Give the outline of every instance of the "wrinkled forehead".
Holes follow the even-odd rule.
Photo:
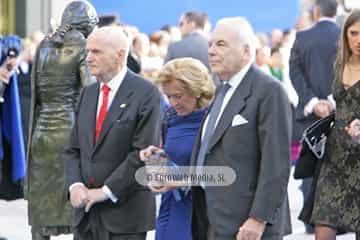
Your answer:
[[[227,24],[217,24],[214,29],[212,33],[211,32],[209,41],[212,42],[224,41],[226,42],[233,43],[240,42],[240,38],[239,31],[237,27],[231,26]]]
[[[102,33],[99,33],[94,31],[88,38],[86,47],[88,50],[103,49],[110,47],[113,47],[112,40],[111,42],[110,37],[105,37],[107,36]]]
[[[90,34],[88,38],[88,42],[92,43],[95,42],[105,42],[107,40],[104,34],[95,30],[96,31],[94,31]]]
[[[109,48],[115,51],[120,50],[118,49],[123,49],[127,51],[129,50],[129,43],[128,39],[124,33],[121,28],[115,27],[107,27],[109,28],[103,27],[105,28],[100,28],[93,31],[88,38],[87,48],[90,49],[90,47],[94,47],[104,49],[109,49]]]

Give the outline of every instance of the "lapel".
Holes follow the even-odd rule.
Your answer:
[[[206,119],[209,113],[209,111],[212,105],[212,102],[211,104],[208,109],[208,110],[201,121],[200,127],[198,132],[197,135],[194,145],[191,157],[190,165],[194,166],[197,165],[197,158],[200,147],[202,134],[203,126]]]
[[[93,149],[94,145],[95,134],[96,122],[97,105],[98,101],[100,84],[98,83],[97,83],[90,87],[89,88],[89,99],[86,99],[88,108],[89,108],[88,113],[89,115],[84,119],[89,120],[88,128],[89,127],[88,131],[87,131],[89,135],[88,136],[91,149]]]
[[[114,123],[121,115],[124,111],[126,109],[129,107],[131,98],[135,90],[135,86],[132,82],[132,75],[128,70],[127,72],[124,79],[119,88],[109,108],[105,119],[102,127],[98,141],[95,144],[94,149],[94,153],[96,150],[103,141],[108,132]],[[119,107],[123,104],[127,105],[125,106],[127,107]]]
[[[250,96],[251,92],[251,88],[253,77],[253,72],[254,70],[252,65],[248,71],[239,85],[236,89],[231,98],[226,106],[216,127],[214,134],[211,139],[209,145],[208,150],[212,149],[215,145],[220,139],[222,137],[226,130],[230,125],[235,114],[239,113],[245,108],[246,104],[246,99]]]

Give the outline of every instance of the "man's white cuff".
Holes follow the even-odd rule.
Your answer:
[[[330,101],[332,103],[334,111],[336,108],[336,103],[334,98],[332,94],[331,94],[327,97],[328,101]]]
[[[80,182],[75,182],[77,183],[73,183],[71,186],[70,184],[69,191],[71,194],[71,190],[76,186],[80,186],[78,185],[84,186],[84,184]]]
[[[305,105],[304,112],[304,116],[308,116],[309,114],[313,113],[314,108],[319,101],[320,100],[316,97],[314,97]]]
[[[118,199],[112,192],[108,187],[109,186],[104,185],[102,188],[102,190],[109,199],[114,203],[115,203],[119,200]]]

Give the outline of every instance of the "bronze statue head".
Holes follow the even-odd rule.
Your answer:
[[[86,38],[90,34],[95,27],[99,20],[95,9],[92,4],[85,0],[79,0],[71,2],[67,5],[62,15],[61,26],[70,26],[76,29],[82,33]]]

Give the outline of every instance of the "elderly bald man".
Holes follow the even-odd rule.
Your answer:
[[[149,82],[127,69],[126,62],[129,50],[129,41],[120,27],[105,27],[94,30],[87,40],[87,60],[91,73],[98,82],[83,89],[79,100],[75,124],[72,130],[69,142],[64,151],[66,182],[70,195],[70,200],[74,210],[73,226],[75,230],[75,239],[82,240],[102,240],[145,239],[147,231],[153,229],[155,220],[155,205],[153,197],[146,187],[139,185],[135,180],[135,171],[144,165],[138,157],[138,151],[149,145],[157,145],[159,140],[160,95],[157,89]]]

